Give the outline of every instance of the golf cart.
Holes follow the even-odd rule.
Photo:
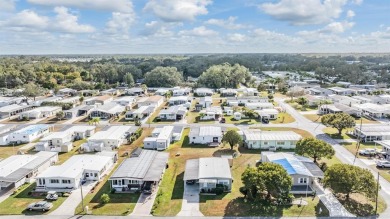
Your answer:
[[[57,195],[56,191],[48,191],[47,193],[46,200],[50,200],[54,201],[58,199],[58,193]]]

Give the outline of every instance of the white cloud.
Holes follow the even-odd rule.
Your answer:
[[[236,24],[235,22],[237,19],[237,17],[230,16],[227,20],[221,19],[210,19],[205,22],[205,24],[214,25],[225,28],[225,29],[234,30],[246,28],[248,26],[241,24]]]
[[[0,0],[0,11],[13,11],[15,8],[15,0]]]
[[[246,40],[246,36],[243,34],[238,33],[234,33],[232,34],[228,34],[228,38],[230,41],[237,42],[244,42]]]
[[[342,21],[344,22],[333,22],[320,29],[311,31],[300,31],[296,34],[303,36],[309,36],[314,38],[317,37],[322,34],[339,34],[343,33],[348,30],[352,28],[355,24],[354,22]]]
[[[357,5],[361,5],[363,2],[363,0],[353,0],[353,3]]]
[[[148,12],[152,12],[153,14],[161,19],[166,22],[174,22],[191,21],[195,20],[195,16],[204,15],[208,13],[207,7],[205,7],[213,2],[210,0],[150,0],[144,7],[144,11]]]
[[[148,23],[146,23],[144,28],[141,32],[140,34],[143,36],[150,37],[148,36],[162,37],[166,37],[173,36],[174,34],[170,29],[169,31],[170,26],[165,23],[163,23],[156,21],[152,21]]]
[[[15,31],[23,31],[27,32],[42,31],[54,31],[68,33],[87,33],[95,31],[95,28],[89,25],[78,24],[78,17],[70,13],[68,9],[64,7],[55,7],[54,10],[56,14],[55,18],[50,18],[46,16],[42,16],[31,10],[24,10],[12,16],[8,20],[0,22],[0,26],[2,26]]]
[[[79,24],[78,21],[78,16],[74,15],[69,12],[68,8],[64,7],[55,7],[54,10],[57,13],[55,21],[56,20],[55,24],[53,24],[54,29],[56,29],[62,32],[73,33],[87,33],[94,32],[95,28],[89,25]]]
[[[263,40],[271,41],[288,42],[292,42],[296,40],[295,38],[282,33],[279,33],[274,31],[266,30],[262,28],[258,28],[253,31],[253,36],[258,39]]]
[[[118,32],[126,34],[127,33],[128,33],[130,26],[134,23],[135,19],[135,14],[133,13],[129,13],[113,12],[112,15],[111,19],[106,23],[106,32],[111,33],[118,33]]]
[[[218,32],[214,31],[215,30],[208,29],[204,26],[199,26],[201,27],[197,27],[191,30],[184,30],[179,32],[179,35],[188,36],[208,37],[214,36],[218,35]]]
[[[18,13],[11,17],[7,20],[0,23],[0,26],[10,27],[14,28],[18,28],[20,30],[19,28],[32,28],[40,30],[47,28],[49,25],[49,18],[47,17],[38,15],[37,13],[31,10],[26,9]]]
[[[291,24],[296,25],[319,24],[329,22],[333,19],[338,18],[343,10],[342,11],[343,6],[347,3],[347,0],[285,0],[281,0],[277,3],[264,3],[259,6],[263,11],[276,19],[280,20],[287,21]]]
[[[350,10],[348,10],[347,13],[347,18],[352,18],[356,15],[354,11]]]
[[[90,9],[107,11],[111,11],[128,13],[133,11],[133,6],[131,1],[127,0],[26,0],[29,2],[35,4],[50,6],[61,6],[78,8],[83,9]]]

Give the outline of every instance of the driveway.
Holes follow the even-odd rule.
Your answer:
[[[181,217],[182,216],[203,216],[199,209],[199,188],[198,184],[192,185],[190,185],[184,184],[184,191],[182,205],[181,211],[179,212],[177,216]]]
[[[81,198],[81,189],[79,188],[80,189],[73,190],[69,197],[63,202],[61,206],[54,211],[49,214],[50,215],[61,215],[72,216],[75,214],[75,210],[80,203],[82,199]],[[87,195],[97,182],[95,181],[87,181],[84,185],[82,185],[83,195],[84,199],[86,195]]]
[[[158,187],[157,187],[152,194],[146,194],[142,193],[139,198],[135,207],[133,211],[130,215],[131,216],[152,216],[150,212],[151,212],[156,196],[158,192]]]

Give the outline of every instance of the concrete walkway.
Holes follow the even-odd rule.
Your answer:
[[[157,196],[158,188],[156,188],[152,194],[141,194],[133,211],[130,215],[131,216],[152,216],[151,213],[152,208],[156,197]]]
[[[49,214],[50,215],[70,215],[74,216],[75,210],[80,203],[82,199],[81,198],[81,189],[79,188],[80,189],[73,190],[70,196],[65,200],[61,206],[54,211]],[[87,181],[84,185],[82,185],[83,195],[84,199],[97,182],[93,181]]]
[[[316,194],[328,210],[329,212],[329,216],[332,217],[355,217],[355,216],[347,211],[344,207],[334,196],[331,191],[327,190],[329,189],[325,189],[316,181],[315,181],[312,186],[313,188],[316,192]]]
[[[1,190],[0,193],[0,203],[4,201],[9,197],[11,196],[14,191],[14,189],[4,189],[6,190]]]
[[[199,209],[199,187],[197,184],[193,185],[189,185],[185,184],[184,187],[184,191],[182,205],[181,211],[176,215],[180,217],[185,216],[203,216]]]

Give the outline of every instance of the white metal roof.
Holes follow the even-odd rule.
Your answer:
[[[169,138],[170,138],[171,133],[172,134],[174,127],[172,126],[164,126],[158,136],[156,140],[158,141],[161,140],[165,140]]]
[[[363,127],[360,129],[360,125],[355,126],[355,129],[359,130],[361,130],[362,133],[367,136],[386,136],[390,135],[390,125],[382,124],[366,124],[361,126]]]
[[[209,157],[207,158],[203,158],[187,160],[186,165],[184,180],[203,179],[232,179],[232,176],[229,163],[227,158],[213,157]]]
[[[7,113],[8,113],[22,109],[30,107],[27,105],[21,105],[14,104],[10,105],[4,106],[0,108],[0,112]]]
[[[246,140],[254,141],[258,141],[262,140],[263,141],[274,141],[272,140],[279,141],[297,141],[302,138],[302,136],[292,131],[271,131],[251,130],[244,130],[243,132]]]
[[[108,156],[92,155],[74,155],[61,165],[48,167],[48,169],[37,176],[39,178],[49,178],[53,177],[62,178],[75,178],[80,175],[86,170],[97,171],[101,171],[108,163],[112,162],[112,158]]]
[[[203,126],[199,127],[195,127],[191,128],[191,132],[194,134],[190,136],[196,135],[201,136],[222,136],[222,131],[221,127],[217,126]]]
[[[132,126],[112,126],[106,130],[97,132],[88,139],[91,140],[100,140],[111,139],[116,140],[124,138],[127,133],[128,133],[131,127]]]

